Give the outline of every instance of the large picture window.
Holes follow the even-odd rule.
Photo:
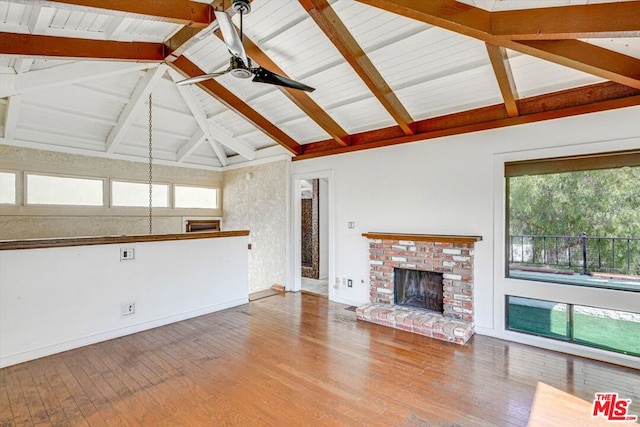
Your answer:
[[[504,170],[507,183],[507,224],[506,253],[507,277],[634,291],[640,291],[640,211],[638,205],[640,198],[640,150],[602,154],[507,163]]]

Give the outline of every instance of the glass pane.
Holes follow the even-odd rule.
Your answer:
[[[16,176],[14,173],[0,172],[0,204],[16,204]]]
[[[623,168],[517,176],[508,178],[509,204],[507,213],[509,222],[506,259],[508,266],[508,277],[537,281],[544,281],[576,285],[640,291],[640,239],[637,234],[640,224],[640,211],[637,207],[637,202],[640,198],[640,166]]]
[[[116,181],[112,181],[112,206],[139,207],[149,207],[149,184]],[[158,184],[152,184],[152,207],[168,207],[168,185]]]
[[[27,204],[67,205],[103,206],[103,181],[101,180],[74,178],[34,175],[27,175]]]
[[[574,340],[578,343],[602,348],[618,352],[640,356],[640,314],[627,312],[575,305],[573,316]]]
[[[523,332],[547,337],[565,340],[569,340],[569,326],[567,316],[567,304],[553,302],[527,298],[508,296],[508,302],[507,315],[508,323],[507,328],[514,331]]]
[[[203,208],[214,209],[218,207],[217,198],[217,189],[213,188],[195,187],[179,186],[175,186],[175,208]]]

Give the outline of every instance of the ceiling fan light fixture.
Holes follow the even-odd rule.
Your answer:
[[[233,0],[232,7],[237,13],[242,14],[246,14],[250,13],[251,9],[251,7],[249,1],[245,0]]]

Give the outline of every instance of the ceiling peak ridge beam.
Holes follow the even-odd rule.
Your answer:
[[[295,155],[301,154],[302,148],[300,144],[260,114],[214,79],[211,79],[198,83],[198,86],[215,99],[222,103],[223,105],[243,118],[256,127],[290,152]],[[205,73],[202,69],[185,57],[181,56],[168,65],[186,77],[194,77]]]
[[[186,0],[158,0],[152,1],[118,0],[48,0],[49,3],[60,3],[69,5],[121,12],[153,17],[157,20],[198,28],[205,28],[215,20],[212,5],[204,3]]]
[[[147,100],[149,95],[160,81],[167,69],[167,64],[160,64],[157,68],[148,71],[142,78],[134,90],[131,97],[130,101],[126,104],[121,113],[116,124],[109,134],[105,144],[105,152],[110,154],[114,153],[116,149],[121,142],[136,116],[136,112]]]
[[[519,115],[517,102],[518,96],[517,90],[511,69],[507,52],[504,47],[496,46],[489,43],[485,43],[489,58],[495,74],[504,102],[507,113],[509,117],[514,117]]]
[[[207,116],[192,87],[190,86],[176,86],[183,99],[189,108],[200,129],[209,141],[213,141],[215,144],[219,143],[229,148],[248,160],[253,160],[255,157],[255,150],[247,144],[229,134],[220,126],[208,120]],[[215,148],[211,145],[223,166],[227,165],[227,160],[226,155],[221,147]],[[174,82],[181,80],[182,76],[174,69],[169,69],[169,74]],[[222,153],[217,152],[222,149]]]
[[[300,90],[280,86],[276,86],[280,91],[332,138],[341,145],[345,146],[349,146],[349,134],[321,107],[305,92]],[[274,72],[283,76],[288,77],[286,73],[258,47],[255,43],[245,36],[243,40],[244,47],[248,56],[264,67]],[[222,40],[222,36],[220,31],[216,31],[216,35]]]
[[[345,59],[406,135],[412,135],[414,131],[412,125],[413,119],[355,39],[330,5],[327,0],[299,0],[300,3]]]
[[[526,40],[595,38],[636,37],[640,36],[640,1],[608,3],[539,8],[520,10],[497,11],[491,13],[491,34],[506,37],[513,40]]]
[[[353,143],[350,147],[338,147],[331,140],[314,142],[304,146],[304,153],[292,160],[299,160],[356,151],[414,142],[443,137],[549,120],[640,105],[640,90],[612,82],[605,82],[517,100],[520,115],[512,117],[507,115],[503,105],[499,104],[422,120],[415,122],[416,134],[409,136],[403,135],[398,127],[379,129],[351,135]]]
[[[491,17],[492,13],[479,8],[460,3],[454,0],[432,0],[419,2],[414,0],[355,0],[362,3],[433,25],[492,44],[520,52],[638,89],[640,89],[640,59],[638,59],[577,40],[531,40],[515,41],[503,36],[498,36],[491,33]]]

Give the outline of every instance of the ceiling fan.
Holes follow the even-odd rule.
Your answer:
[[[246,79],[253,76],[253,82],[263,83],[281,86],[311,92],[315,90],[314,88],[280,75],[261,67],[252,67],[251,61],[247,56],[244,49],[242,41],[243,27],[243,15],[251,11],[249,0],[233,0],[232,6],[234,10],[240,14],[240,36],[236,31],[230,16],[225,12],[215,11],[215,15],[222,33],[223,39],[231,55],[229,68],[221,72],[211,73],[193,77],[177,82],[176,85],[182,85],[191,84],[214,78],[228,73],[237,78]]]

